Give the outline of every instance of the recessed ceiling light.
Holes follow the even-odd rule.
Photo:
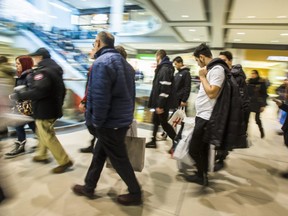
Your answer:
[[[282,36],[288,36],[288,33],[281,33],[283,34],[279,34]]]
[[[247,18],[256,18],[256,16],[247,16]]]
[[[189,29],[189,31],[193,32],[197,31],[194,29]]]
[[[192,40],[196,41],[200,41],[200,39],[198,38],[196,38]]]
[[[185,18],[189,18],[189,15],[183,15],[180,17]]]
[[[239,42],[243,40],[240,39],[234,39],[234,42]]]
[[[278,43],[280,41],[278,40],[271,40],[271,43]]]
[[[236,34],[241,35],[245,35],[247,33],[243,32],[239,32]]]
[[[277,16],[277,18],[281,19],[282,18],[286,18],[288,17],[284,15],[282,16]]]

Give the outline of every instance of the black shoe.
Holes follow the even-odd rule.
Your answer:
[[[149,148],[157,148],[156,142],[157,141],[153,140],[151,141],[145,144],[147,145],[144,147]]]
[[[80,148],[80,152],[83,153],[92,153],[93,151],[93,146],[91,146],[84,148]]]
[[[220,160],[216,162],[214,166],[214,172],[220,171],[220,170],[224,168],[225,164],[224,165],[224,161]]]
[[[288,179],[288,172],[284,172],[280,174],[281,177],[287,179]]]
[[[25,146],[26,140],[25,140],[21,142],[17,140],[16,142],[15,140],[15,148],[11,151],[5,154],[5,158],[12,158],[22,155],[26,153],[25,150]]]
[[[208,186],[209,182],[208,184],[208,179],[207,174],[203,175],[203,177],[201,177],[197,174],[192,175],[186,176],[185,177],[186,181],[194,183],[205,186]]]
[[[72,190],[76,195],[81,196],[85,196],[90,199],[91,199],[95,198],[94,191],[87,191],[85,188],[85,186],[76,184],[76,186],[75,184],[72,188]]]
[[[118,203],[120,203],[120,204],[128,206],[133,205],[141,205],[142,203],[142,197],[141,193],[139,194],[132,194],[128,193],[130,194],[119,195],[117,199]]]

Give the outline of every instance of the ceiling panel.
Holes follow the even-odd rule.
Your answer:
[[[202,21],[206,20],[204,5],[202,0],[153,0],[154,3],[165,16],[169,21]]]
[[[176,27],[176,30],[179,32],[186,42],[208,42],[209,40],[208,31],[207,27]]]
[[[228,23],[288,23],[288,0],[234,0],[230,13]]]
[[[227,42],[230,43],[244,43],[263,44],[288,44],[288,29],[284,30],[259,29],[231,29],[229,30],[228,31],[227,38]]]

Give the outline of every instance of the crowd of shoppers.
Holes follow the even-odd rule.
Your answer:
[[[72,187],[72,191],[77,195],[95,198],[94,193],[101,175],[106,159],[109,158],[113,167],[128,187],[128,193],[117,196],[117,201],[123,205],[140,205],[143,201],[141,188],[129,160],[125,144],[125,136],[133,120],[135,101],[135,72],[133,68],[126,60],[127,54],[122,46],[114,47],[115,38],[110,32],[102,31],[97,34],[89,57],[95,59],[89,70],[85,94],[79,105],[79,110],[85,113],[86,126],[93,137],[89,146],[80,150],[80,152],[92,152],[93,156],[83,184],[77,184]],[[252,70],[251,77],[246,84],[246,77],[241,65],[232,65],[233,54],[227,51],[220,52],[219,58],[213,58],[210,48],[204,43],[195,48],[193,55],[199,67],[200,88],[195,102],[196,112],[195,125],[189,145],[189,154],[195,162],[196,173],[192,175],[184,175],[187,181],[205,186],[209,185],[208,176],[208,161],[210,144],[214,144],[217,149],[216,159],[222,166],[229,151],[236,147],[230,143],[232,137],[241,140],[243,135],[244,144],[240,143],[237,147],[241,146],[247,147],[247,128],[250,112],[255,112],[255,119],[260,131],[260,137],[265,138],[263,125],[260,119],[260,113],[265,110],[267,95],[267,86],[257,70]],[[31,116],[36,120],[27,124],[36,133],[39,141],[33,162],[49,163],[48,150],[51,152],[58,164],[51,172],[56,173],[64,173],[73,166],[73,162],[66,152],[57,138],[54,129],[55,121],[63,116],[62,108],[66,92],[63,77],[63,70],[51,57],[49,50],[40,47],[36,52],[15,58],[18,78],[17,77],[14,91],[11,91],[9,98],[15,103],[29,100],[33,103]],[[165,50],[158,50],[155,55],[157,64],[155,71],[148,107],[154,109],[152,121],[153,125],[152,140],[146,144],[146,148],[157,148],[156,137],[160,125],[172,141],[169,153],[173,153],[181,136],[181,132],[184,126],[183,122],[178,133],[168,122],[169,111],[175,111],[179,107],[187,107],[191,88],[191,76],[189,68],[184,65],[183,59],[179,56],[170,61]],[[25,153],[26,134],[24,129],[25,123],[16,126],[17,139],[13,150],[5,154],[9,159]],[[239,97],[241,114],[231,114],[234,108],[232,98],[236,93]],[[281,110],[288,111],[287,105],[282,100],[274,100]],[[285,144],[287,145],[287,120],[283,126]],[[288,173],[282,173],[283,178],[288,178]],[[25,86],[20,91],[19,86]],[[236,134],[236,128],[241,128]],[[233,84],[234,78],[237,84]],[[175,67],[177,71],[174,75]],[[0,197],[2,192],[0,187]]]

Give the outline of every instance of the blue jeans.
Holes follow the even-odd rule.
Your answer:
[[[26,124],[22,124],[24,125],[20,125],[16,127],[15,126],[17,136],[17,140],[21,142],[24,142],[22,141],[26,140],[26,133],[24,128]],[[34,121],[32,122],[27,123],[30,129],[35,133],[35,123]]]

